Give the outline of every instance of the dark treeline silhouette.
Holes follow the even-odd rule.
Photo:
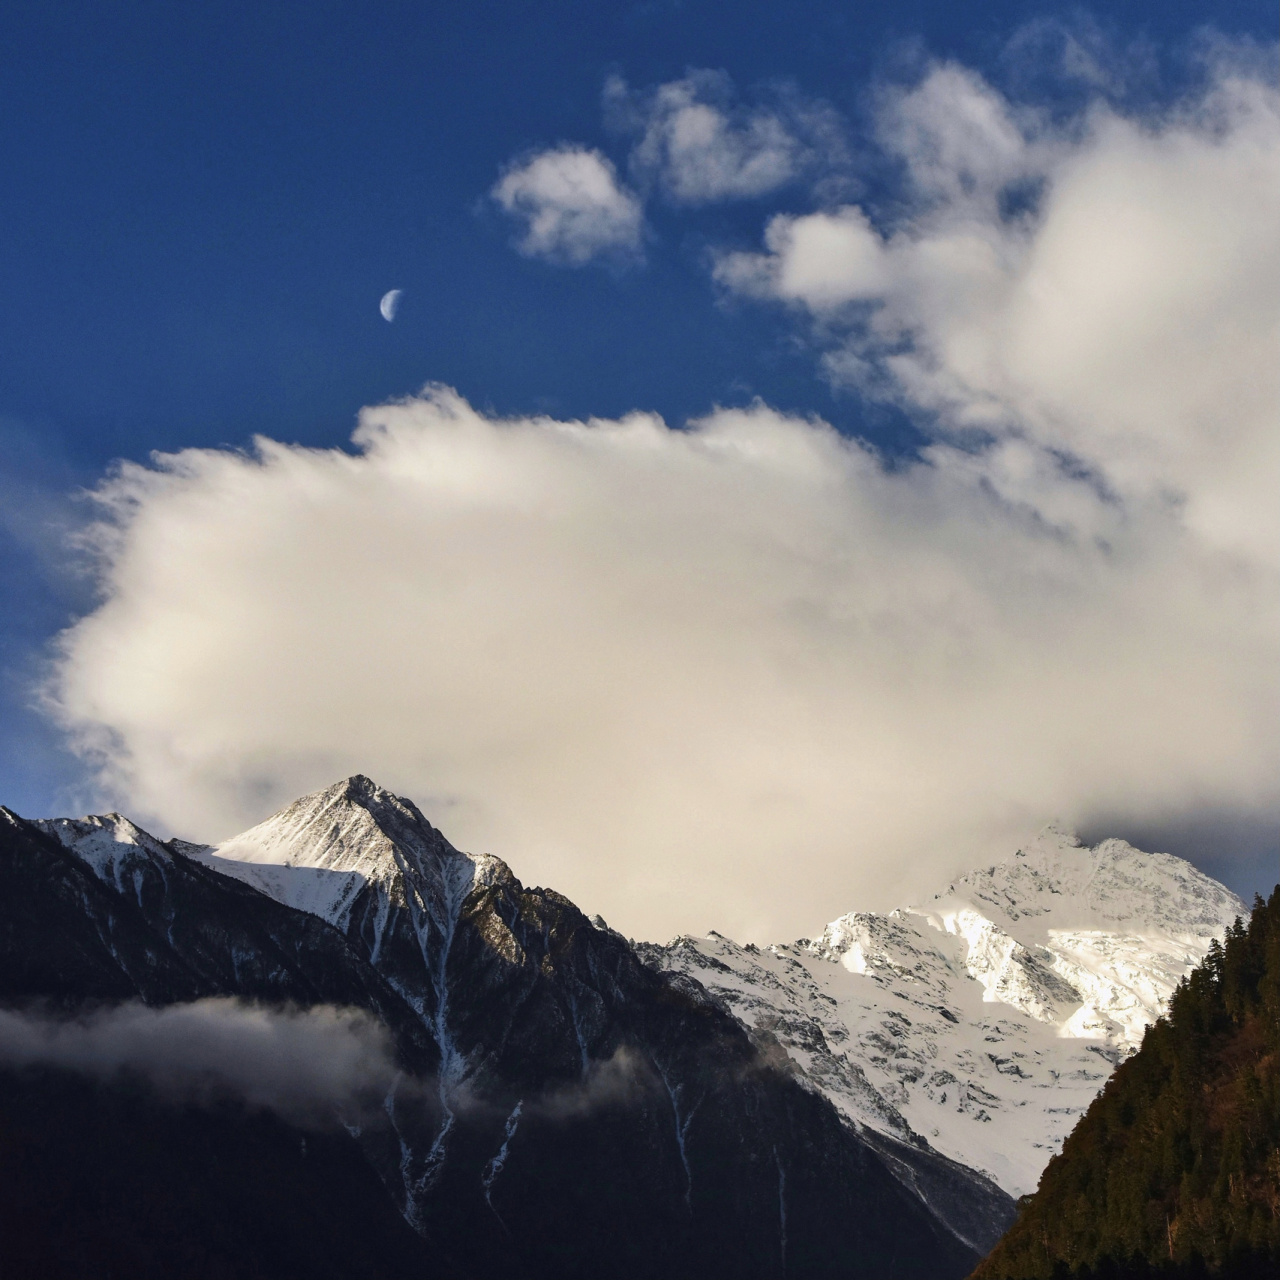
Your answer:
[[[1176,989],[1167,1014],[1148,1030],[1138,1053],[1121,1065],[1047,1167],[1035,1194],[1023,1200],[1017,1221],[974,1273],[974,1280],[1129,1280],[1133,1277],[1218,1278],[1280,1276],[1280,888],[1265,902],[1258,896],[1248,924],[1238,919],[1226,937]]]

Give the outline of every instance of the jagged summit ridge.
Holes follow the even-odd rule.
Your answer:
[[[77,819],[62,818],[38,820],[32,824],[76,853],[101,879],[113,881],[118,889],[131,865],[139,861],[168,861],[174,856],[169,848],[130,820],[114,811],[105,815],[92,815]]]
[[[1116,838],[1089,848],[1072,833],[1052,825],[1007,860],[963,876],[926,905],[908,909],[933,928],[964,940],[964,970],[983,986],[987,1002],[1009,1004],[1069,1037],[1100,1038],[1124,1055],[1135,1050],[1147,1025],[1156,1020],[1178,979],[1201,959],[1211,939],[1218,936],[1245,907],[1234,894],[1184,861],[1168,854],[1143,852]]]

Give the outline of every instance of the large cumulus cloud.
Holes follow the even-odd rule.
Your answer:
[[[416,798],[458,844],[506,856],[525,879],[554,885],[637,936],[712,926],[759,938],[796,935],[851,907],[895,905],[1050,819],[1146,824],[1209,811],[1264,826],[1277,815],[1280,505],[1276,296],[1280,296],[1280,107],[1267,74],[1239,50],[1215,48],[1194,93],[1158,112],[1123,110],[1115,93],[1056,117],[1009,100],[969,69],[944,63],[878,98],[874,143],[904,181],[896,204],[825,206],[772,218],[760,248],[719,253],[714,273],[728,293],[790,308],[834,382],[905,408],[931,439],[918,458],[891,464],[820,422],[755,407],[716,411],[680,430],[642,413],[617,421],[502,420],[478,412],[445,387],[363,412],[352,450],[308,450],[259,439],[251,452],[190,450],[122,468],[98,490],[103,517],[93,533],[102,602],[62,637],[47,699],[97,771],[102,798],[191,838],[224,838],[302,792],[358,770]],[[584,261],[601,246],[638,246],[639,204],[598,154],[563,147],[510,172],[498,194],[529,219],[529,250]],[[663,139],[753,137],[676,99]],[[723,179],[723,147],[680,146],[682,191]]]
[[[1109,492],[1086,473],[1035,477],[1033,450],[1018,489],[993,483],[989,453],[940,448],[917,464],[893,467],[818,421],[783,416],[766,407],[716,412],[680,431],[649,415],[586,423],[487,417],[444,388],[363,412],[352,453],[258,441],[253,453],[196,449],[125,467],[98,492],[101,605],[65,633],[50,697],[116,803],[191,838],[226,837],[297,794],[359,769],[414,797],[459,845],[504,855],[527,881],[553,885],[637,936],[712,926],[755,937],[793,936],[854,905],[892,905],[1055,815],[1071,822],[1101,810],[1146,816],[1205,801],[1262,812],[1277,798],[1275,573],[1269,564],[1205,534],[1176,502]]]

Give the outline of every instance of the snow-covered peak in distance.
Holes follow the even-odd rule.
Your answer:
[[[471,885],[486,882],[505,871],[504,863],[487,855],[473,856],[456,851],[410,801],[392,794],[360,774],[303,797],[258,825],[214,847],[178,843],[178,849],[218,870],[243,880],[285,904],[315,914],[345,930],[353,904],[367,884],[379,886],[395,900],[404,903],[404,873],[416,881]]]
[[[1167,854],[1141,852],[1123,840],[1109,839],[1092,848],[1083,846],[1077,837],[1056,823],[1047,826],[1010,859],[964,875],[933,901],[968,899],[1013,921],[1051,918],[1057,928],[1106,928],[1127,922],[1141,922],[1144,927],[1170,934],[1211,935],[1220,930],[1223,910],[1239,911],[1241,903],[1231,892],[1183,860]]]
[[[1033,1189],[1044,1166],[1118,1061],[1137,1047],[1146,1025],[1160,1014],[1177,982],[1245,907],[1232,893],[1179,858],[1140,851],[1117,839],[1086,849],[1073,834],[1052,825],[1011,857],[961,877],[925,904],[884,914],[854,912],[832,922],[818,938],[764,948],[741,946],[716,934],[644,949],[651,963],[698,979],[748,1026],[774,1034],[807,1076],[854,1123],[901,1137],[914,1134],[953,1159],[984,1171],[1014,1196]]]
[[[1137,1048],[1146,1027],[1160,1014],[1176,982],[1202,958],[1208,946],[1246,907],[1233,893],[1183,860],[1166,854],[1141,852],[1118,838],[1085,848],[1075,835],[1051,824],[1009,860],[963,876],[929,903],[909,910],[935,928],[965,940],[965,970],[984,987],[986,1001],[1007,1004],[1056,1027],[1063,1036],[1100,1038],[1125,1054]]]

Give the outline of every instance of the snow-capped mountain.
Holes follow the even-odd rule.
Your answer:
[[[362,778],[347,781],[302,798],[255,827],[216,847],[180,843],[182,853],[252,886],[285,905],[320,917],[360,944],[359,949],[426,1021],[441,1052],[441,1100],[447,1111],[450,1090],[459,1084],[468,1067],[451,1029],[448,974],[450,952],[464,904],[472,892],[498,883],[515,884],[511,871],[497,857],[468,855],[453,848],[413,805]],[[514,938],[495,919],[491,941],[514,960]]]
[[[917,1135],[942,1154],[984,1172],[1012,1195],[1026,1194],[1119,1060],[1133,1051],[1177,984],[1245,907],[1232,893],[1182,860],[1110,840],[1088,849],[1069,833],[1052,825],[1005,861],[969,873],[924,904],[882,914],[852,913],[833,921],[818,938],[762,948],[739,945],[717,934],[641,948],[649,964],[697,980],[748,1027],[773,1033],[817,1088],[857,1125],[909,1141]]]
[[[423,1277],[729,1276],[958,1277],[967,1273],[1011,1219],[1012,1202],[995,1184],[905,1132],[856,1127],[803,1078],[771,1034],[746,1028],[693,980],[646,964],[635,946],[552,890],[523,887],[504,862],[459,853],[407,802],[356,776],[307,798],[220,848],[156,839],[121,816],[30,823],[0,809],[0,1003],[78,1010],[124,999],[160,1005],[226,995],[271,1002],[354,1005],[376,1015],[393,1036],[402,1073],[373,1117],[328,1139],[353,1205],[365,1192],[357,1166],[364,1159],[424,1244]],[[119,1134],[141,1122],[168,1136],[169,1164],[155,1165],[150,1146],[129,1155],[143,1185],[154,1189],[188,1177],[183,1154],[195,1120],[146,1110],[141,1095],[103,1087]],[[249,1118],[236,1159],[268,1146],[302,1178],[310,1139]],[[236,1185],[215,1166],[199,1163],[200,1195],[234,1197]],[[73,1194],[59,1236],[102,1228]],[[206,1249],[197,1224],[194,1237],[148,1236],[145,1248]],[[171,1252],[132,1267],[138,1276],[187,1271]],[[70,1083],[36,1081],[55,1109],[72,1100]],[[349,1232],[353,1210],[333,1210],[316,1232]],[[18,1172],[43,1196],[53,1175],[22,1165]],[[59,1170],[82,1158],[81,1139],[69,1133]],[[260,1227],[277,1247],[299,1224]],[[85,1256],[101,1256],[97,1235],[84,1235]]]

